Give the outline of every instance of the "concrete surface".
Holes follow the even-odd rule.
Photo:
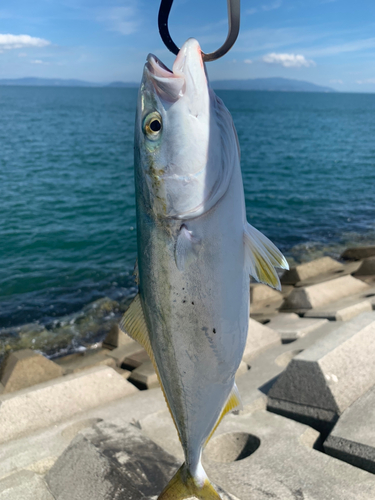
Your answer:
[[[325,319],[312,319],[300,318],[296,313],[281,313],[271,318],[270,322],[266,324],[270,328],[277,331],[280,335],[283,343],[284,342],[292,341],[304,336],[325,324],[329,320]]]
[[[109,367],[96,367],[82,372],[57,379],[35,386],[31,389],[26,389],[7,395],[0,396],[0,443],[9,440],[70,417],[76,413],[85,411],[89,409],[132,394],[138,390],[134,386]]]
[[[323,430],[336,421],[339,415],[374,384],[375,376],[375,312],[363,314],[344,324],[293,358],[283,373],[268,392],[268,409],[298,419]]]
[[[1,370],[0,380],[3,387],[3,394],[16,391],[62,376],[63,372],[61,368],[57,364],[43,356],[29,349],[24,349],[19,351],[13,352],[9,355],[2,365]]]
[[[350,274],[349,275],[332,280],[305,287],[295,288],[288,296],[285,300],[280,310],[311,309],[327,305],[348,296],[365,292],[369,287],[366,283],[351,276]]]
[[[348,408],[345,411],[324,443],[325,453],[375,474],[375,388],[374,386],[363,395]]]
[[[299,265],[288,270],[282,275],[281,280],[281,284],[290,284],[294,285],[299,282],[309,279],[313,277],[331,272],[338,271],[343,269],[343,265],[340,263],[329,257],[324,257],[305,263]]]

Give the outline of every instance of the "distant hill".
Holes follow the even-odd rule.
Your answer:
[[[333,88],[319,86],[309,82],[297,80],[276,77],[274,78],[262,78],[242,80],[219,80],[211,82],[212,87],[217,90],[245,90],[268,91],[289,91],[312,92],[336,92]],[[118,81],[107,84],[103,84],[84,81],[76,79],[61,79],[33,78],[32,77],[17,79],[0,79],[0,86],[41,86],[64,87],[101,87],[124,88],[137,88],[139,84],[134,82],[126,82]]]
[[[313,84],[313,83],[297,80],[289,79],[278,77],[272,78],[261,78],[242,80],[219,80],[211,82],[212,87],[217,90],[245,90],[268,91],[288,91],[311,92],[336,92],[334,89]]]

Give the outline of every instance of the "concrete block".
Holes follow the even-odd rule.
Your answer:
[[[312,448],[319,438],[319,434],[310,428],[288,419],[260,410],[250,414],[226,417],[208,444],[203,455],[203,464],[210,478],[229,492],[244,500],[266,500],[270,499],[287,500],[368,500],[375,498],[375,476],[336,460]]]
[[[322,307],[312,309],[304,313],[304,318],[325,318],[331,321],[347,321],[365,312],[370,312],[373,308],[370,300],[364,300],[363,298],[367,294],[362,294],[362,297],[349,297]]]
[[[243,500],[370,500],[375,499],[375,479],[373,475],[350,466],[312,448],[319,439],[319,433],[313,429],[289,419],[261,410],[257,410],[244,414],[226,416],[209,442],[203,453],[203,465],[210,479],[231,494]],[[166,410],[146,417],[139,422],[142,432],[170,453],[182,460],[181,447],[172,421]]]
[[[263,307],[269,303],[275,302],[279,301],[281,303],[283,299],[282,293],[266,285],[258,283],[251,283],[250,288],[250,304],[252,310],[257,309],[260,307]]]
[[[239,376],[240,377],[245,374],[246,374],[249,369],[249,367],[246,362],[242,360],[238,369],[237,368],[236,376],[236,380]]]
[[[333,280],[305,287],[295,288],[285,300],[280,310],[306,310],[320,307],[339,300],[345,297],[366,291],[369,287],[366,283],[351,276],[347,275]]]
[[[345,250],[341,256],[342,259],[347,260],[359,260],[375,256],[375,246],[366,246],[368,247],[363,247],[349,248]]]
[[[287,271],[282,275],[281,280],[281,284],[290,284],[294,285],[298,282],[306,280],[316,276],[331,272],[343,270],[343,265],[333,259],[329,257],[322,257],[322,258],[305,263],[299,265]]]
[[[114,324],[111,329],[108,333],[103,342],[103,347],[110,349],[114,349],[133,342],[130,336],[121,331],[118,324]]]
[[[4,388],[2,393],[4,394],[16,391],[62,376],[63,372],[61,368],[57,364],[41,355],[29,349],[24,349],[10,354],[4,362],[1,371],[1,382]]]
[[[82,353],[78,353],[74,355],[69,356],[56,359],[55,362],[63,369],[64,375],[74,373],[78,373],[83,370],[91,368],[95,366],[109,366],[116,369],[116,363],[115,359],[107,356],[108,349],[102,349],[96,350],[88,350]]]
[[[154,387],[158,387],[159,385],[158,379],[152,362],[148,360],[130,373],[129,381],[134,382],[136,386],[140,386],[140,388],[145,388],[149,389]]]
[[[265,326],[250,318],[249,323],[247,340],[243,356],[243,360],[247,362],[269,347],[273,345],[281,343],[280,336],[277,332]]]
[[[25,389],[9,395],[0,395],[0,443],[47,426],[70,417],[75,414],[129,395],[138,391],[134,386],[109,367],[97,367],[35,386],[31,389]]]
[[[144,361],[148,360],[147,352],[145,356],[145,351],[142,346],[135,341],[131,340],[132,341],[115,349],[111,351],[108,351],[106,355],[110,358],[114,359],[118,367],[121,367],[122,365],[126,365],[132,368],[138,367]]]
[[[296,287],[307,286],[328,281],[351,274],[353,275],[358,269],[361,263],[360,261],[352,261],[345,264],[339,269],[315,276],[302,281],[297,282],[294,286]]]
[[[363,260],[363,261],[358,269],[353,275],[356,276],[360,276],[367,275],[365,276],[375,275],[375,256]]]
[[[280,335],[283,342],[290,342],[304,336],[325,324],[329,320],[325,319],[312,319],[300,318],[296,313],[283,313],[273,317],[267,325],[270,328],[277,331]]]
[[[323,431],[329,430],[343,412],[359,397],[363,394],[374,384],[375,374],[375,314],[372,312],[363,314],[344,324],[293,358],[285,370],[277,380],[268,393],[268,409],[277,413],[289,416],[313,426]]]
[[[30,471],[22,471],[0,481],[0,500],[55,500],[43,479],[38,475]]]
[[[146,436],[134,425],[119,427],[102,422],[80,433],[66,450],[46,476],[47,481],[54,496],[60,500],[101,500],[105,498],[112,498],[128,500],[149,499],[158,496],[174,474],[180,464],[175,457],[165,451]]]
[[[325,453],[375,474],[375,387],[373,386],[367,393],[363,395],[349,407],[345,411],[324,443]]]

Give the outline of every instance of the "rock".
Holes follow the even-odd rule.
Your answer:
[[[324,449],[327,454],[375,474],[375,387],[373,386],[369,391],[358,399],[349,407],[345,411],[324,443]]]
[[[75,414],[132,394],[138,390],[133,385],[123,378],[111,368],[100,366],[35,386],[31,389],[25,389],[13,394],[0,396],[0,443],[52,424],[67,418]]]
[[[4,362],[1,369],[1,382],[4,388],[2,393],[4,394],[16,391],[62,376],[63,372],[61,368],[57,364],[41,355],[29,349],[24,349],[10,354]]]
[[[251,283],[250,288],[250,302],[252,310],[256,308],[262,307],[267,304],[277,301],[282,301],[283,299],[282,293],[266,285],[258,283]]]
[[[130,342],[115,349],[106,353],[107,356],[115,360],[117,366],[120,367],[125,364],[128,367],[135,368],[141,365],[143,361],[147,361],[149,359],[143,347],[139,345],[136,341],[132,340]]]
[[[375,275],[375,256],[363,260],[363,261],[358,269],[353,275],[356,276],[366,276]]]
[[[347,260],[359,260],[375,256],[375,246],[366,246],[368,247],[363,247],[349,248],[345,250],[341,256],[342,259]]]
[[[159,385],[158,379],[153,365],[150,359],[131,372],[129,379],[129,381],[133,382],[136,386],[140,386],[140,388],[145,388],[149,389],[154,387],[158,387]]]
[[[130,336],[121,331],[118,324],[114,324],[109,332],[105,338],[103,342],[103,347],[110,349],[114,349],[133,342]]]
[[[55,500],[43,479],[39,475],[29,471],[22,471],[12,475],[0,481],[0,500]]]
[[[55,361],[62,369],[65,374],[77,373],[83,370],[91,368],[95,366],[109,366],[116,369],[116,363],[115,359],[107,356],[108,351],[105,349],[96,350],[88,350],[83,352],[56,359]]]
[[[299,265],[289,270],[285,271],[281,278],[281,282],[283,285],[289,284],[294,285],[299,282],[309,279],[322,274],[331,273],[335,271],[339,271],[343,270],[343,265],[333,259],[329,257],[322,257],[322,258],[305,263]]]
[[[371,387],[375,380],[375,365],[373,361],[375,357],[375,313],[365,313],[344,324],[293,358],[268,393],[268,409],[277,413],[285,415],[310,425],[324,432],[330,429],[340,415],[359,397]]]
[[[275,344],[281,344],[280,336],[277,332],[265,326],[250,318],[249,322],[248,333],[246,344],[243,356],[243,361],[248,362],[262,351]]]
[[[302,337],[320,327],[328,321],[327,319],[310,319],[300,318],[297,314],[291,313],[283,313],[273,317],[267,325],[271,329],[275,330],[280,334],[282,341],[286,343],[294,341],[298,338]]]
[[[363,292],[369,288],[367,284],[349,275],[329,281],[305,287],[295,288],[285,300],[280,310],[306,310],[315,308],[329,304],[345,297]]]

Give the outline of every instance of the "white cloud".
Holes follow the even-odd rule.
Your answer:
[[[248,64],[252,64],[252,60],[248,59],[246,59],[245,58],[244,63]]]
[[[281,0],[277,0],[270,4],[265,4],[261,6],[261,7],[263,11],[268,11],[277,9],[282,5],[282,1]]]
[[[357,80],[356,83],[360,85],[365,84],[375,84],[375,78],[371,78],[369,79],[361,80]]]
[[[342,85],[344,82],[340,79],[331,79],[329,82],[329,83],[334,84],[338,84]]]
[[[270,64],[277,64],[281,65],[285,67],[300,67],[304,66],[307,67],[317,65],[314,61],[306,59],[303,55],[283,53],[270,53],[262,57],[263,61]]]
[[[4,34],[0,34],[0,51],[15,49],[35,47],[44,47],[50,45],[51,42],[41,38],[32,37],[28,35],[20,35]]]
[[[265,12],[277,9],[282,5],[282,1],[281,0],[277,0],[269,4],[264,4],[259,7],[261,8],[251,8],[246,10],[244,14],[251,15],[252,15],[260,11],[265,11]]]
[[[37,60],[30,60],[30,63],[35,64],[44,64],[42,60],[35,59]]]
[[[121,7],[115,7],[108,10],[103,15],[98,18],[98,20],[105,21],[110,31],[115,31],[120,33],[124,35],[128,35],[136,32],[140,24],[137,18],[136,13],[136,9],[131,6],[125,6]]]

